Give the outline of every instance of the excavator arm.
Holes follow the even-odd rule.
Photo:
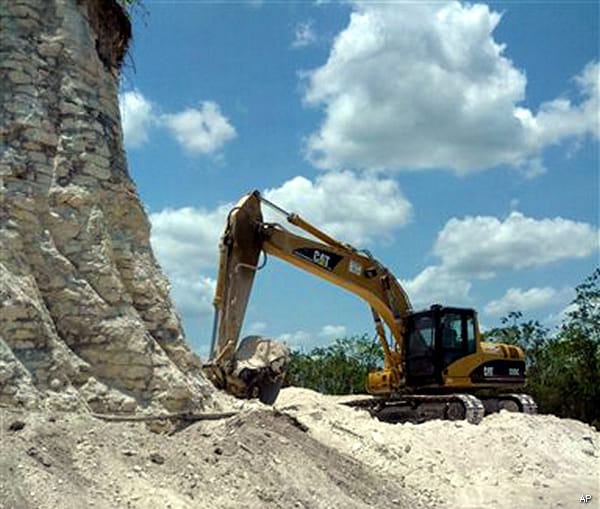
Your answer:
[[[404,319],[411,311],[410,301],[395,277],[366,251],[360,251],[331,237],[295,214],[291,214],[265,199],[257,190],[243,197],[230,212],[220,246],[219,270],[214,302],[215,320],[209,360],[204,369],[216,385],[242,397],[257,395],[264,400],[272,399],[273,386],[281,382],[289,353],[284,346],[274,341],[254,336],[244,339],[238,347],[240,333],[253,282],[261,254],[273,256],[347,290],[365,300],[370,306],[384,354],[384,370],[370,374],[367,386],[368,392],[387,394],[401,387],[404,382],[402,356],[404,352]],[[272,207],[284,215],[289,223],[307,233],[311,238],[293,233],[279,224],[264,222],[261,204]],[[391,333],[392,345],[386,338],[384,323]],[[268,396],[261,397],[265,385],[269,387]]]

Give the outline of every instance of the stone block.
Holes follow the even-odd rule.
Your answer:
[[[30,75],[26,74],[19,70],[15,70],[8,73],[8,79],[12,82],[16,84],[31,84],[33,80]]]

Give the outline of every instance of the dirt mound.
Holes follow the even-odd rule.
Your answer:
[[[303,508],[310,509],[338,507],[454,508],[574,507],[583,495],[592,495],[588,508],[599,507],[600,433],[579,422],[548,416],[528,416],[505,412],[485,418],[477,427],[463,422],[433,421],[418,425],[381,423],[363,412],[339,405],[340,397],[326,397],[311,391],[291,388],[283,390],[276,410],[254,402],[239,403],[238,414],[227,419],[181,424],[172,434],[156,434],[141,422],[105,422],[83,413],[29,412],[0,408],[0,509],[43,509],[83,507],[149,509],[157,507],[176,509],[204,507],[216,508]]]
[[[142,423],[106,423],[83,414],[69,413],[19,413],[14,410],[0,410],[2,453],[0,457],[0,508],[5,509],[79,509],[83,507],[153,509],[158,507],[177,509],[205,507],[210,508],[302,508],[313,509],[381,507],[417,508],[422,506],[403,494],[403,490],[384,475],[352,457],[318,441],[292,418],[261,405],[249,404],[235,417],[221,421],[195,423],[170,436],[153,433]]]
[[[277,402],[278,409],[291,415],[307,426],[314,438],[370,466],[373,470],[392,477],[397,485],[405,488],[407,494],[428,503],[434,501],[436,507],[462,508],[571,507],[578,504],[582,495],[590,493],[597,508],[600,495],[600,434],[593,428],[580,422],[551,416],[515,414],[504,411],[487,417],[477,426],[463,422],[433,421],[421,424],[386,424],[373,419],[366,413],[338,404],[345,398],[326,396],[305,389],[290,388],[283,390]]]

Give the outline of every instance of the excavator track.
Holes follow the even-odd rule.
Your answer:
[[[482,402],[475,396],[468,394],[452,394],[450,395],[406,395],[390,400],[368,399],[344,402],[345,405],[366,410],[373,416],[384,422],[394,423],[407,422],[420,423],[435,419],[454,420],[464,420],[472,424],[479,424],[485,415],[485,408]]]
[[[522,413],[531,414],[537,414],[537,405],[531,396],[527,394],[510,394],[511,397],[518,400],[520,404]]]
[[[420,423],[435,419],[452,420],[463,420],[473,424],[479,424],[484,416],[503,410],[527,414],[537,414],[537,405],[530,395],[519,393],[515,393],[489,397],[479,398],[471,394],[427,395],[406,395],[390,400],[381,400],[375,398],[349,401],[342,404],[369,411],[371,415],[384,422],[394,423],[407,422]]]
[[[486,415],[503,410],[528,414],[537,414],[537,405],[530,395],[521,393],[511,393],[509,394],[503,394],[491,397],[480,397],[486,410]]]

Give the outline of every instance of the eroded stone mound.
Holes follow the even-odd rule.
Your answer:
[[[199,361],[185,344],[179,319],[169,297],[168,283],[158,267],[149,244],[149,223],[127,170],[118,107],[119,68],[131,32],[126,15],[114,0],[0,0],[0,287],[0,403],[30,407],[43,403],[68,409],[87,404],[95,411],[126,412],[155,405],[172,411],[211,406],[212,387],[199,373]]]

